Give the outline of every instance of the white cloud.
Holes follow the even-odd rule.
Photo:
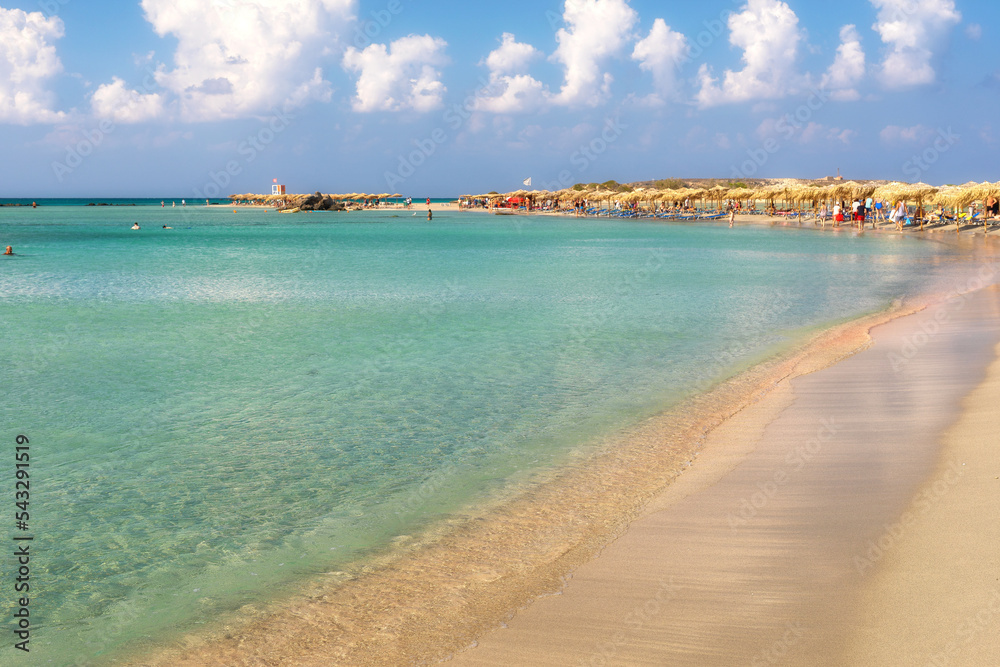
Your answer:
[[[885,84],[893,89],[933,83],[937,75],[931,63],[949,31],[961,21],[961,14],[957,11],[953,0],[871,0],[874,7],[879,10],[877,23],[873,26],[889,49],[881,68],[881,76]]]
[[[855,87],[864,77],[866,69],[866,57],[860,41],[860,36],[855,25],[847,25],[842,28],[840,33],[841,43],[834,62],[822,79],[821,88],[830,91],[832,99],[843,101],[853,101],[859,99],[860,95]]]
[[[357,84],[357,94],[353,102],[354,109],[359,112],[415,110],[419,112],[426,112],[440,107],[446,88],[440,80],[440,72],[435,68],[449,62],[444,52],[447,44],[444,40],[426,35],[411,35],[392,42],[388,47],[383,44],[373,44],[361,51],[352,47],[347,50],[343,59],[343,65],[346,70],[359,73]]]
[[[164,111],[164,97],[159,94],[142,94],[134,90],[127,89],[124,80],[114,76],[112,83],[100,86],[91,98],[92,110],[97,117],[110,119],[118,123],[135,123],[147,121],[160,117]]]
[[[206,3],[201,0],[142,0],[141,5],[149,22],[160,36],[173,35],[178,42],[172,71],[161,67],[156,76],[158,84],[178,97],[178,115],[182,120],[195,122],[244,117],[265,112],[276,105],[290,108],[313,99],[328,100],[331,94],[330,84],[314,75],[325,50],[338,41],[338,31],[353,18],[355,0],[230,0]]]
[[[525,72],[531,62],[543,54],[530,44],[518,43],[514,35],[509,33],[504,33],[500,47],[489,54],[485,62],[490,71],[489,86],[477,97],[477,109],[494,113],[511,113],[535,111],[549,100],[550,95],[543,85]]]
[[[632,59],[640,63],[640,68],[653,74],[656,93],[656,101],[664,101],[675,97],[679,94],[677,77],[677,73],[689,52],[689,45],[685,36],[672,30],[663,19],[656,19],[648,36],[637,43],[632,54]]]
[[[503,33],[501,41],[501,46],[489,54],[486,60],[486,64],[492,73],[499,75],[509,75],[522,73],[527,69],[531,62],[543,54],[531,44],[518,43],[515,36],[510,33]]]
[[[797,140],[802,144],[823,144],[836,143],[844,145],[850,145],[851,141],[857,136],[857,131],[835,127],[828,127],[822,124],[810,122],[802,130]]]
[[[40,12],[27,13],[19,9],[5,9],[0,6],[0,122],[23,124],[57,122],[65,118],[65,114],[52,110],[54,96],[46,87],[47,81],[64,70],[52,42],[64,36],[64,25],[58,17],[47,18]]]
[[[982,38],[983,30],[982,25],[975,23],[973,23],[966,26],[965,32],[968,38],[974,41],[978,41]]]
[[[563,18],[568,27],[558,30],[556,38],[559,45],[552,57],[553,61],[561,63],[565,70],[565,82],[555,101],[560,104],[573,105],[585,104],[595,106],[607,99],[613,78],[610,74],[601,70],[602,61],[620,52],[627,43],[638,16],[625,0],[566,0]]]
[[[759,140],[776,139],[782,143],[792,141],[804,146],[815,146],[828,147],[849,146],[858,134],[855,130],[829,126],[812,121],[802,124],[789,115],[779,118],[769,118],[762,121],[755,131]]]
[[[796,90],[802,81],[795,70],[798,59],[798,49],[802,36],[797,16],[786,3],[779,0],[748,0],[742,12],[731,15],[728,22],[731,44],[743,49],[744,69],[738,72],[726,70],[721,84],[712,76],[711,69],[704,63],[699,71],[700,89],[697,102],[703,107],[761,99],[774,99],[783,97]]]
[[[920,124],[910,127],[904,127],[893,125],[888,126],[880,132],[880,138],[883,143],[888,144],[919,143],[925,142],[935,135],[934,130]]]

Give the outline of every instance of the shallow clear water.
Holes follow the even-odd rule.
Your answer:
[[[748,227],[441,214],[430,224],[405,212],[287,216],[250,210],[49,208],[0,210],[0,245],[14,245],[17,256],[0,258],[0,436],[11,453],[18,432],[32,438],[31,526],[35,541],[32,657],[39,663],[100,660],[119,648],[196,628],[244,604],[265,600],[286,585],[370,555],[536,471],[565,460],[568,454],[696,392],[815,327],[878,309],[941,274],[955,257],[947,247],[918,240]],[[15,660],[9,643],[0,648],[0,663]]]

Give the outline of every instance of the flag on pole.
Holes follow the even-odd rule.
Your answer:
[[[531,187],[532,185],[532,180],[529,176],[529,178],[523,181],[523,185],[527,187]]]

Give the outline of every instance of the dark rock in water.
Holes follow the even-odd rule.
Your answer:
[[[310,196],[302,202],[299,207],[301,211],[343,211],[347,208],[340,202],[336,201],[330,197],[317,192],[316,194]]]
[[[317,192],[317,193],[306,198],[300,205],[300,209],[304,211],[311,211],[316,210],[317,206],[324,200],[322,194]]]

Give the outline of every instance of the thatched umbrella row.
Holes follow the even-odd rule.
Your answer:
[[[654,206],[660,203],[679,204],[688,200],[695,202],[713,201],[721,205],[724,201],[761,202],[817,205],[821,202],[874,198],[881,201],[894,202],[898,201],[913,202],[919,205],[936,204],[962,209],[978,201],[985,201],[991,196],[1000,199],[1000,183],[970,183],[960,186],[935,187],[924,183],[909,184],[900,182],[880,183],[857,181],[843,181],[828,185],[809,185],[792,182],[781,183],[755,188],[727,188],[721,185],[710,188],[683,188],[668,190],[645,189],[624,193],[607,190],[567,189],[558,191],[536,190],[521,190],[500,194],[493,193],[463,197],[469,199],[480,199],[492,201],[523,198],[537,202],[547,200],[578,201],[584,200],[610,203],[637,204],[647,203]],[[294,203],[311,195],[231,195],[230,200],[239,200]],[[399,198],[400,194],[375,194],[351,193],[329,196],[340,201]]]

